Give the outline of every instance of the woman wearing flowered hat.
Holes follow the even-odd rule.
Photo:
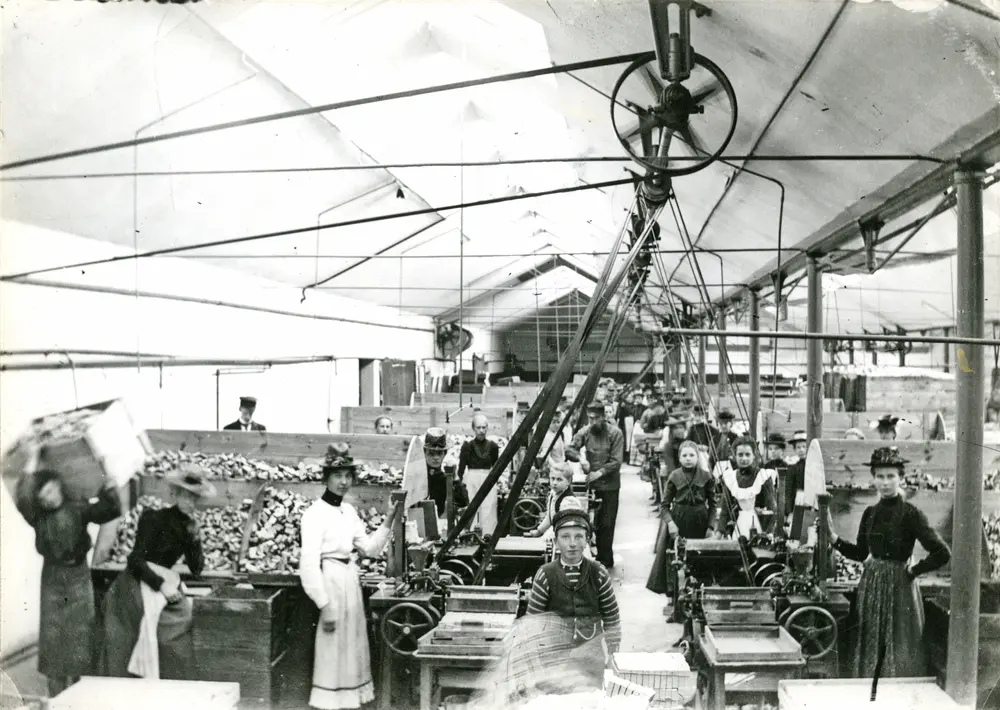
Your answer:
[[[863,512],[855,545],[839,538],[833,528],[832,514],[828,518],[833,547],[847,558],[865,563],[858,587],[852,667],[854,677],[872,677],[882,654],[881,675],[885,677],[912,677],[926,675],[927,668],[922,646],[923,605],[916,579],[919,575],[936,570],[950,560],[950,549],[930,525],[925,514],[901,496],[900,484],[906,463],[895,446],[874,449],[869,464],[880,499]],[[929,554],[925,559],[915,564],[909,563],[917,540]]]
[[[304,513],[301,522],[301,548],[300,577],[303,589],[321,611],[316,633],[313,682],[309,703],[310,707],[324,709],[357,708],[374,700],[366,619],[358,571],[349,555],[354,549],[369,557],[377,557],[387,544],[393,523],[401,507],[390,500],[382,525],[372,535],[368,533],[354,506],[343,500],[354,481],[357,468],[345,443],[329,445],[322,476],[327,490]]]

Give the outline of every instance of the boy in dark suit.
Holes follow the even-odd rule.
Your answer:
[[[240,418],[224,427],[223,430],[242,431],[266,431],[266,426],[253,421],[253,417],[257,403],[256,397],[240,397]]]

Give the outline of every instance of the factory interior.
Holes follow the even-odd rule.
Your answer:
[[[0,116],[0,709],[5,710],[336,710],[834,710],[864,703],[873,710],[1000,710],[1000,156],[1000,0],[81,0],[1,3],[3,111]]]

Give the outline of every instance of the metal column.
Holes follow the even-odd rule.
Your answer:
[[[728,388],[728,361],[725,336],[718,336],[718,395],[720,399],[726,396],[726,391]],[[717,327],[724,331],[726,328],[726,313],[724,308],[720,308],[717,317]]]
[[[950,618],[945,689],[955,702],[968,707],[976,707],[981,564],[984,411],[984,354],[982,345],[960,345],[955,352],[963,349],[970,368],[956,368],[956,447],[957,453],[952,552],[951,614]],[[960,337],[983,338],[985,333],[983,203],[981,176],[968,169],[959,169],[955,176],[958,215],[957,270],[962,282],[957,294],[957,333]]]
[[[807,420],[807,436],[810,441],[822,437],[823,409],[823,342],[819,340],[809,340],[807,347],[807,409],[809,413]],[[815,256],[810,255],[807,265],[808,313],[807,331],[811,333],[818,333],[823,331],[822,314],[822,274]]]
[[[749,418],[750,431],[756,431],[756,425],[760,408],[760,338],[755,337],[750,339],[749,350],[749,363],[750,397],[748,414]],[[760,329],[759,293],[751,288],[749,292],[750,304],[750,330],[755,331]]]
[[[706,379],[707,375],[706,358],[707,340],[707,336],[702,335],[698,337],[698,395],[696,397],[694,392],[688,393],[695,401],[707,401],[708,396],[707,383]]]

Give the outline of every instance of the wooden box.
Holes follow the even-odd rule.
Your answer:
[[[751,624],[763,625],[776,623],[774,606],[769,588],[721,587],[707,587],[702,590],[702,605],[706,621],[708,625]]]
[[[195,599],[192,630],[196,671],[200,680],[239,682],[244,700],[257,701],[266,706],[276,701],[277,687],[274,670],[288,649],[290,639],[287,631],[292,613],[287,590],[282,588],[248,589],[234,586],[218,587],[207,595]]]
[[[50,468],[60,473],[67,493],[72,499],[85,500],[97,495],[108,479],[113,480],[120,487],[141,470],[146,458],[153,450],[145,433],[135,425],[122,400],[111,400],[33,420],[29,431],[14,448],[23,454],[32,442],[40,447],[36,469]],[[12,494],[28,460],[22,455],[14,455],[11,464],[21,462],[18,466],[5,464],[4,478]],[[77,419],[72,436],[53,438],[48,429],[63,417]]]
[[[703,643],[717,663],[794,662],[801,660],[801,648],[789,632],[780,626],[733,625],[735,626],[709,626],[705,628]]]
[[[241,698],[241,688],[234,682],[210,682],[125,678],[83,677],[80,681],[49,701],[48,710],[133,710],[140,707],[144,710],[177,710],[181,708],[197,708],[201,710],[236,710]]]
[[[838,710],[862,706],[868,710],[960,710],[961,706],[956,703],[942,690],[937,686],[933,678],[883,678],[878,681],[876,700],[870,701],[872,679],[788,680],[781,680],[778,685],[778,698],[780,710]]]

